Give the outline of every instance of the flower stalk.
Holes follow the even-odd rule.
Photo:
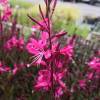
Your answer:
[[[53,79],[54,69],[53,58],[52,51],[52,47],[51,36],[52,32],[51,34],[52,30],[50,25],[52,25],[50,23],[52,15],[54,11],[56,5],[54,1],[54,5],[52,10],[50,7],[52,0],[46,0],[47,4],[46,5],[47,10],[46,8],[46,17],[48,20],[48,28],[49,32],[48,30],[49,37],[49,41],[51,53],[51,59],[52,59],[50,63],[51,73],[51,91],[52,99],[56,100],[55,99],[55,95],[54,84],[53,80],[55,79]],[[53,0],[56,1],[58,0]],[[50,15],[51,13],[51,17]]]

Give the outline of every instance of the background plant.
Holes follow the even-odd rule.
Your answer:
[[[52,31],[51,37],[53,45],[53,49],[48,49],[50,48],[47,32],[48,32],[48,28],[47,26],[50,25],[49,28],[51,28],[53,23],[49,19],[50,23],[46,26],[45,21],[48,23],[48,19],[43,19],[42,21],[38,21],[28,15],[29,16],[31,20],[35,21],[36,24],[33,27],[37,29],[38,31],[33,33],[29,36],[28,41],[24,39],[24,34],[20,29],[16,27],[17,21],[17,16],[13,17],[12,23],[12,27],[5,26],[4,24],[0,23],[1,26],[3,31],[0,31],[0,99],[5,100],[33,100],[34,98],[37,100],[52,100],[51,97],[53,96],[57,98],[53,98],[58,100],[60,100],[58,99],[65,100],[82,100],[86,99],[91,100],[95,100],[95,99],[99,100],[100,96],[100,90],[99,86],[100,76],[100,44],[85,40],[76,35],[69,37],[66,34],[63,30],[57,33]],[[51,76],[50,72],[52,67],[48,67],[42,60],[46,62],[48,65],[51,61],[52,63],[51,56],[51,51],[52,50],[53,55],[56,55],[53,59],[53,63],[56,59],[57,62],[53,68],[54,70],[54,79],[54,87],[59,86],[59,84],[63,87],[65,91],[62,93],[62,87],[58,88],[57,87],[57,92],[55,87],[53,91],[43,91],[48,89],[43,83],[41,86],[41,82],[42,83]],[[41,14],[45,12],[41,12],[41,5],[39,8]],[[43,79],[45,77],[45,72],[47,72],[46,74],[47,78]],[[56,91],[56,96],[52,93]],[[41,65],[42,66],[37,66],[37,64]],[[37,53],[41,53],[38,56]],[[30,59],[32,55],[33,59]],[[62,62],[66,62],[63,65]],[[42,52],[43,48],[45,50]],[[58,62],[61,60],[61,63]],[[44,46],[46,47],[48,48],[44,48]],[[43,56],[40,55],[43,54]],[[50,90],[52,90],[51,87]],[[65,49],[64,47],[65,44]],[[59,54],[62,53],[61,55]],[[49,82],[47,85],[48,86]]]
[[[55,11],[55,13],[53,17],[53,28],[55,32],[56,30],[56,32],[62,29],[63,29],[68,32],[69,35],[73,35],[71,34],[75,33],[81,36],[86,38],[89,32],[89,27],[86,25],[82,25],[82,23],[80,28],[80,24],[78,25],[75,23],[81,18],[80,11],[76,8],[75,7],[73,8],[69,6],[70,7],[66,7],[66,5],[62,4],[58,4],[56,8],[58,8]],[[26,5],[26,2],[20,1],[22,2],[18,1],[19,2],[21,3],[17,3],[17,1],[15,1],[14,4],[15,5],[19,5],[20,9],[16,10],[18,11],[14,13],[16,14],[17,12],[18,16],[18,23],[22,24],[23,25],[28,26],[28,27],[33,25],[34,23],[30,21],[30,22],[28,21],[27,14],[28,13],[33,17],[37,19],[37,20],[41,19],[39,17],[38,5],[37,5],[33,3],[33,5],[31,6],[26,7],[25,9],[24,4],[25,3]],[[42,5],[42,9],[44,9],[44,4],[40,4]],[[14,7],[16,6],[12,6]],[[22,4],[24,5],[21,5]]]

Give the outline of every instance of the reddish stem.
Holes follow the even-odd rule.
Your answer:
[[[2,34],[3,30],[2,22],[1,13],[0,11],[0,34]]]
[[[48,28],[49,32],[48,30],[49,37],[49,41],[51,53],[51,57],[53,58],[52,53],[52,47],[51,36],[52,32],[51,34],[52,30],[51,32],[50,19],[50,5],[52,0],[48,0],[48,5],[45,7],[47,8],[46,11],[46,18],[48,18]],[[55,94],[54,91],[55,93],[54,88],[53,84],[54,86],[53,81],[53,75],[54,71],[53,66],[53,59],[50,64],[51,70],[51,84],[52,88],[51,93],[52,95],[52,99],[55,99]]]

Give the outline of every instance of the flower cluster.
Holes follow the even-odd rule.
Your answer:
[[[40,31],[40,36],[38,39],[34,34],[34,37],[29,39],[29,42],[28,42],[26,47],[29,53],[33,54],[33,60],[31,64],[29,65],[37,65],[37,64],[41,66],[40,70],[39,70],[37,79],[35,87],[36,90],[42,90],[49,91],[53,90],[53,93],[57,98],[61,96],[66,90],[67,92],[67,86],[65,80],[65,76],[67,76],[68,72],[68,68],[73,56],[74,52],[73,50],[74,46],[73,46],[75,38],[73,38],[66,42],[65,47],[63,44],[63,46],[59,43],[59,39],[67,33],[62,31],[61,32],[54,34],[53,35],[51,31],[52,29],[52,24],[47,10],[47,17],[46,19],[44,14],[43,16],[43,14],[40,6],[40,11],[43,19],[44,20],[39,22],[34,19],[33,18],[29,16],[31,20],[33,20],[36,24],[37,25],[33,27],[36,28]],[[56,1],[57,0],[55,0],[54,4],[55,6]],[[49,5],[46,6],[49,7]]]
[[[9,3],[9,1],[7,0],[0,0],[0,74],[8,73],[12,73],[14,75],[21,69],[24,67],[25,67],[25,61],[21,59],[23,58],[20,56],[24,56],[23,55],[26,50],[24,47],[25,43],[24,36],[21,34],[20,33],[19,28],[18,30],[16,26],[17,22],[15,17],[14,20],[12,23],[12,27],[10,28],[6,26],[7,25],[2,22],[7,21],[8,21],[8,20],[12,13]]]
[[[8,20],[12,13],[12,11],[8,2],[8,0],[0,0],[0,10],[1,20],[6,21]]]
[[[90,64],[87,65],[89,65],[91,69],[95,70],[96,72],[100,72],[100,58],[94,57],[96,58],[92,58],[94,59],[88,63]]]
[[[14,48],[16,48],[20,50],[23,50],[24,46],[24,38],[22,37],[21,36],[18,40],[16,36],[14,36],[12,37],[6,42],[4,46],[6,50],[7,49],[9,51],[10,51]]]
[[[76,73],[74,72],[78,79],[76,83],[74,83],[77,89],[76,90],[74,86],[71,86],[71,89],[69,89],[69,85],[66,81],[67,76],[68,78],[73,76],[71,70],[75,69],[74,68],[72,69],[70,68],[70,64],[74,62],[75,63],[73,59],[75,54],[74,53],[74,46],[76,38],[76,36],[74,36],[66,41],[66,44],[62,44],[60,43],[60,39],[67,33],[63,31],[57,33],[53,33],[52,30],[52,20],[51,22],[52,15],[51,11],[52,12],[54,11],[56,3],[57,0],[51,1],[45,0],[46,8],[49,8],[47,9],[46,10],[46,14],[45,16],[42,10],[40,5],[39,7],[40,13],[42,17],[42,21],[39,22],[30,16],[28,14],[28,16],[32,21],[36,23],[36,25],[32,27],[39,31],[40,35],[40,37],[36,37],[34,32],[33,36],[29,39],[29,41],[26,47],[29,53],[33,55],[33,59],[31,64],[28,67],[32,65],[37,65],[41,66],[39,68],[38,74],[36,78],[36,83],[34,87],[37,91],[41,90],[48,91],[52,91],[53,93],[54,98],[60,98],[64,93],[69,92],[69,94],[71,94],[75,92],[78,88],[83,90],[84,91],[88,91],[87,88],[89,81],[87,80],[91,80],[93,78],[94,74],[93,72],[89,71],[91,68],[95,70],[95,71],[99,71],[100,64],[100,59],[98,58],[96,58],[88,64],[90,67],[86,72],[84,76],[83,72],[80,72],[80,71]],[[51,6],[49,5],[52,4],[53,4],[52,9],[50,10],[49,10]],[[77,77],[80,76],[79,78]],[[53,9],[53,11],[51,10]],[[94,86],[93,84],[92,86]]]
[[[100,58],[96,57],[94,58],[88,63],[89,69],[85,72],[84,76],[81,77],[84,78],[78,81],[78,82],[80,89],[86,92],[88,91],[89,93],[95,91],[93,90],[97,90],[99,85],[100,77]]]
[[[73,44],[66,44],[65,46],[61,47],[58,40],[60,36],[64,35],[64,32],[60,33],[56,35],[52,38],[51,39],[51,43],[52,45],[50,49],[49,33],[47,31],[43,31],[39,34],[41,34],[39,39],[34,38],[30,38],[28,43],[26,47],[29,53],[33,54],[33,60],[31,64],[39,64],[41,66],[42,70],[40,70],[38,75],[37,81],[35,87],[35,88],[39,90],[43,89],[47,91],[51,89],[52,87],[52,81],[50,80],[53,78],[53,85],[55,88],[55,95],[58,97],[63,94],[64,90],[65,92],[67,88],[65,84],[62,80],[64,79],[65,74],[67,74],[67,67],[71,60],[72,60],[73,52]],[[51,71],[53,67],[53,76],[51,79],[51,75],[52,77]],[[43,67],[44,65],[45,69]]]
[[[20,65],[14,64],[12,69],[11,67],[4,64],[2,64],[4,63],[0,61],[0,74],[8,73],[12,73],[12,75],[15,75],[18,71],[22,69],[22,66]]]
[[[13,34],[9,33],[10,37],[6,37],[5,34],[1,35],[0,42],[1,42],[0,47],[1,48],[0,55],[1,55],[0,58],[0,74],[7,73],[12,73],[14,75],[20,70],[24,68],[25,66],[25,62],[21,56],[23,56],[23,55],[26,50],[24,47],[25,43],[24,37],[22,36],[18,37],[18,35]]]

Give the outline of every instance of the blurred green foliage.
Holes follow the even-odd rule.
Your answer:
[[[68,32],[70,36],[71,35],[75,33],[84,37],[88,37],[87,36],[89,32],[89,28],[86,26],[81,27],[78,25],[76,25],[76,21],[80,19],[80,12],[77,8],[71,7],[65,7],[67,6],[60,4],[62,5],[58,4],[55,11],[53,18],[53,28],[55,32],[56,30],[56,32],[63,29],[64,30]],[[19,8],[18,9],[14,8],[14,11],[15,12],[13,13],[18,15],[18,23],[19,23],[26,26],[30,27],[35,24],[27,17],[27,13],[28,14],[37,19],[37,20],[41,20],[40,17],[39,12],[38,5],[33,4],[33,6],[31,3],[23,2],[23,0],[22,1],[18,0],[9,0],[11,1],[11,5],[13,5],[13,7],[15,7],[15,5],[19,5]],[[42,3],[42,10],[45,11],[43,8],[45,7]]]

